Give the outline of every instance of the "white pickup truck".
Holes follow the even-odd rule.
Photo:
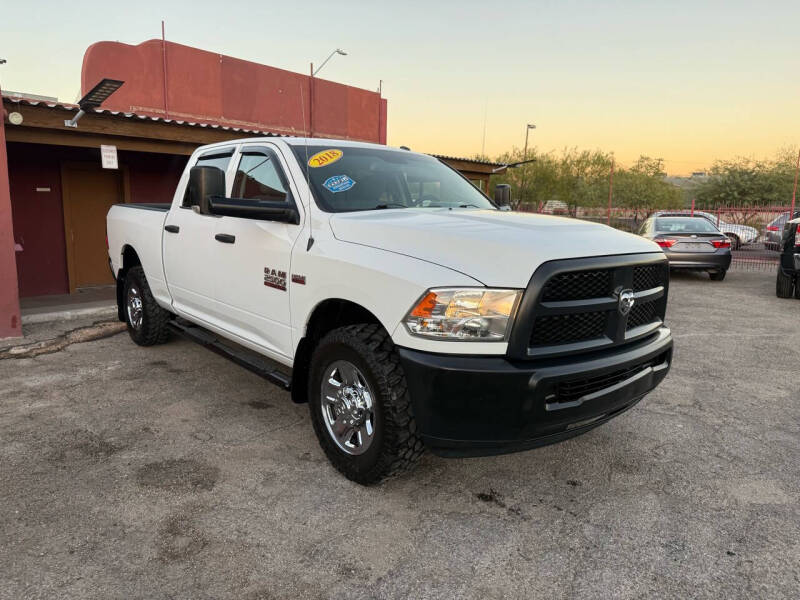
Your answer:
[[[472,456],[517,451],[556,442],[585,432],[633,406],[664,379],[671,364],[672,338],[664,323],[669,274],[665,256],[654,242],[601,225],[573,219],[503,211],[461,175],[434,158],[403,149],[337,140],[289,138],[254,138],[201,147],[192,155],[170,205],[130,204],[113,206],[107,217],[110,265],[117,281],[119,316],[138,345],[165,343],[172,331],[188,336],[291,391],[294,402],[309,402],[312,425],[329,460],[347,477],[365,485],[412,467],[426,448],[442,456]]]

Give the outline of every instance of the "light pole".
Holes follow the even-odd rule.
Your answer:
[[[526,133],[524,150],[523,163],[527,161],[527,155],[529,135],[529,131],[532,129],[536,129],[536,124],[527,124],[526,129]],[[523,170],[522,177],[522,181],[520,197],[520,204],[524,203],[525,184],[525,180],[526,170]]]
[[[310,137],[314,137],[314,119],[313,110],[315,98],[315,90],[314,79],[316,75],[335,54],[345,56],[348,54],[339,48],[337,48],[326,58],[320,66],[314,69],[313,61],[310,66],[309,95],[309,131],[307,135]]]
[[[312,71],[312,77],[317,75],[318,73],[332,57],[336,54],[343,55],[341,56],[345,56],[348,54],[342,50],[338,48],[331,52],[331,53],[319,67]]]

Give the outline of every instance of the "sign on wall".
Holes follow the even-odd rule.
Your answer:
[[[118,169],[117,149],[116,146],[110,145],[101,145],[101,156],[102,168],[107,169]]]

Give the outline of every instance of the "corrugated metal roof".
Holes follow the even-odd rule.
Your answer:
[[[128,119],[135,119],[184,126],[196,127],[269,136],[280,136],[284,134],[271,131],[226,125],[211,121],[207,122],[201,122],[166,118],[131,112],[112,111],[106,109],[99,108],[90,110],[86,113],[102,114],[116,116],[121,116]],[[47,101],[21,96],[13,96],[3,92],[3,102],[7,104],[20,104],[30,106],[42,106],[52,109],[74,112],[79,111],[79,106],[75,104]]]
[[[430,155],[436,158],[447,160],[454,160],[466,162],[488,166],[497,167],[504,166],[504,163],[498,163],[490,161],[486,161],[477,159],[467,158],[435,154]]]
[[[129,119],[137,119],[143,121],[157,122],[182,126],[196,127],[251,134],[281,137],[294,135],[259,129],[231,126],[213,122],[202,122],[174,119],[148,115],[132,112],[113,111],[101,108],[89,109],[89,113],[119,116]],[[2,95],[3,102],[7,104],[20,104],[30,106],[43,106],[51,109],[62,110],[73,113],[79,111],[79,106],[75,104],[53,101],[48,101],[26,96],[14,95],[4,91]],[[492,167],[504,166],[503,164],[494,162],[468,158],[436,154],[431,154],[434,158],[477,164]]]

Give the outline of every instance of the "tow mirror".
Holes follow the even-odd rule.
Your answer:
[[[511,210],[510,206],[511,202],[511,186],[508,184],[496,184],[494,192],[494,203],[502,210]]]
[[[197,166],[190,169],[189,188],[189,204],[201,214],[210,214],[210,209],[209,198],[213,196],[216,197],[224,197],[225,193],[225,174],[220,168],[209,166]]]

